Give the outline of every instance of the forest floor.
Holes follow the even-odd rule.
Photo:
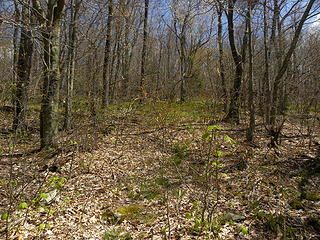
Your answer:
[[[61,131],[58,148],[40,152],[35,151],[39,145],[39,132],[37,119],[38,107],[32,108],[34,116],[29,119],[30,131],[17,134],[10,132],[11,114],[0,112],[0,239],[123,239],[148,239],[152,240],[173,239],[320,239],[320,146],[319,121],[315,119],[297,118],[301,115],[287,116],[281,133],[279,145],[275,148],[269,147],[270,139],[264,125],[257,121],[255,144],[246,143],[246,122],[236,125],[218,121],[223,117],[219,107],[203,101],[181,104],[160,102],[141,105],[130,103],[108,107],[93,120],[80,100],[74,114],[75,127],[70,131]]]

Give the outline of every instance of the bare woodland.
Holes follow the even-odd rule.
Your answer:
[[[320,239],[320,78],[320,2],[315,0],[47,0],[0,0],[0,239],[289,239]]]

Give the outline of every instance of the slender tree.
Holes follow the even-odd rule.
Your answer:
[[[140,81],[141,100],[142,100],[144,93],[145,72],[146,58],[147,39],[148,37],[148,23],[149,5],[149,0],[145,0],[144,3],[144,10],[143,37],[142,49],[141,62]]]
[[[26,121],[26,111],[28,99],[28,87],[30,83],[30,78],[31,68],[33,49],[33,42],[30,29],[29,30],[32,19],[32,15],[29,7],[27,2],[24,2],[21,13],[21,30],[19,46],[16,67],[16,76],[15,102],[15,111],[13,123],[13,130],[26,130],[27,126]]]
[[[111,42],[111,35],[112,21],[113,15],[112,17],[113,11],[113,0],[108,0],[108,14],[106,35],[105,44],[104,58],[103,67],[103,89],[102,106],[104,107],[109,105],[110,103],[110,83],[111,77],[109,73],[110,63]]]
[[[252,29],[252,11],[255,5],[255,2],[249,0],[248,7],[247,19],[248,25],[248,58],[249,62],[248,81],[248,87],[249,93],[248,102],[250,115],[248,131],[247,132],[247,141],[252,142],[254,137],[255,125],[255,113],[254,94],[253,73],[253,49],[252,34],[253,36]]]

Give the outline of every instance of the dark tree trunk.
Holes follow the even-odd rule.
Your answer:
[[[240,115],[239,117],[240,111],[239,102],[240,90],[242,82],[243,68],[242,63],[243,65],[244,56],[241,56],[236,48],[234,32],[234,7],[236,0],[229,0],[228,5],[227,15],[228,27],[229,42],[230,44],[232,55],[235,65],[236,68],[235,73],[233,84],[233,88],[231,90],[231,96],[229,110],[226,119],[233,122],[238,123],[240,122]],[[244,51],[246,47],[246,35],[245,33],[242,49],[242,53],[246,52]]]
[[[109,105],[110,103],[110,76],[109,71],[110,65],[110,61],[111,41],[111,33],[112,23],[113,15],[112,17],[113,11],[113,0],[108,0],[108,12],[107,29],[105,47],[104,59],[103,68],[103,89],[102,106],[104,107]]]
[[[265,108],[261,110],[265,113],[265,120],[268,124],[270,122],[271,96],[271,90],[269,73],[270,65],[269,60],[270,52],[268,44],[268,27],[267,4],[267,0],[265,0],[264,3],[263,8],[264,14],[264,57],[265,65],[263,81],[263,96],[264,94],[263,101],[264,105],[265,103]]]

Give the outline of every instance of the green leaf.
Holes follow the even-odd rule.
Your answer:
[[[233,145],[237,143],[235,140],[228,136],[224,136],[224,140],[227,142],[231,143]]]
[[[19,210],[20,209],[27,209],[28,208],[28,204],[25,202],[21,203],[18,205]]]
[[[216,151],[216,154],[214,154],[218,157],[220,157],[224,154],[220,151]]]
[[[210,131],[218,130],[222,130],[222,127],[218,125],[212,125],[208,127],[207,130]]]
[[[45,229],[46,225],[43,223],[38,226],[38,231],[43,231]]]
[[[40,196],[41,199],[45,199],[48,198],[48,194],[46,193],[41,193]]]
[[[238,230],[244,234],[245,235],[249,234],[248,230],[249,229],[245,226],[242,225],[238,227]]]
[[[79,144],[75,141],[71,141],[73,140],[69,141],[69,144],[71,145],[75,145]]]
[[[4,213],[0,215],[0,219],[3,220],[9,220],[10,217],[8,213]]]
[[[49,210],[49,215],[53,215],[54,214],[54,210],[52,209]]]
[[[202,135],[202,139],[206,140],[210,138],[211,136],[211,134],[210,134],[207,132]]]
[[[192,217],[192,213],[186,213],[185,217],[188,219],[191,219]]]

